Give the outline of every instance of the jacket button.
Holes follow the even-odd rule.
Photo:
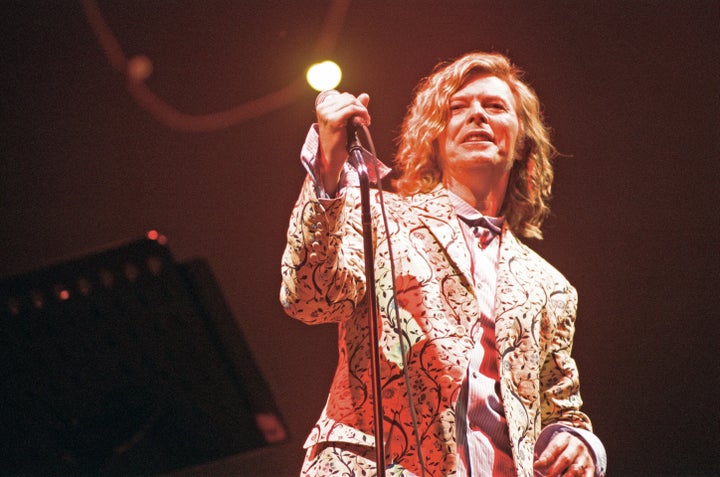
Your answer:
[[[443,375],[438,378],[438,382],[441,387],[448,387],[452,385],[453,385],[454,381],[453,377],[448,374],[444,374],[446,375]]]

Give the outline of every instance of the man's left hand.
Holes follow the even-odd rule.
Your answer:
[[[553,437],[548,445],[535,462],[534,466],[535,470],[542,472],[542,475],[549,477],[561,476],[566,477],[593,477],[595,473],[594,458],[583,441],[569,432],[559,432]]]

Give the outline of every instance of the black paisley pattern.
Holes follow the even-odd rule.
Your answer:
[[[452,206],[443,187],[407,199],[385,192],[395,264],[397,295],[393,294],[386,237],[377,207],[373,207],[377,293],[381,319],[380,344],[385,447],[394,475],[421,475],[423,465],[427,476],[456,475],[455,405],[468,364],[468,355],[478,337],[480,315],[471,278],[469,253]],[[306,441],[306,447],[336,443],[373,447],[374,443],[366,291],[358,189],[349,186],[340,198],[323,206],[316,197],[311,178],[306,179],[290,220],[286,248],[282,261],[281,301],[288,314],[308,324],[339,323],[339,361],[325,409]],[[518,476],[532,476],[533,446],[543,425],[557,421],[591,430],[590,420],[582,412],[577,369],[571,355],[577,299],[576,291],[559,272],[515,238],[509,230],[502,231],[495,309],[501,392]],[[423,462],[418,457],[403,372],[407,371],[417,414]],[[309,451],[303,475],[318,475],[312,461],[314,453]],[[365,464],[349,465],[341,475],[362,475]],[[406,351],[407,370],[403,370],[402,349]],[[399,304],[400,316],[395,316],[394,299]]]

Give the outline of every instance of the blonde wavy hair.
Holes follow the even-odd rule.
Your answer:
[[[554,174],[552,164],[557,152],[550,141],[549,128],[544,124],[539,100],[533,89],[521,80],[523,72],[502,55],[495,53],[472,52],[464,55],[453,61],[438,64],[430,75],[419,83],[415,91],[415,98],[408,108],[402,126],[395,163],[399,177],[393,182],[397,192],[406,195],[432,191],[444,178],[438,151],[437,138],[445,128],[449,115],[449,99],[472,77],[479,74],[487,74],[496,76],[508,84],[515,98],[523,136],[519,140],[501,212],[512,232],[521,236],[542,239],[541,225],[549,213],[549,201]]]

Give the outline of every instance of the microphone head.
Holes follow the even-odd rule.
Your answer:
[[[315,103],[315,107],[316,107],[324,101],[329,96],[337,94],[340,94],[340,92],[334,89],[329,89],[331,90],[326,90],[319,93],[316,98]]]

